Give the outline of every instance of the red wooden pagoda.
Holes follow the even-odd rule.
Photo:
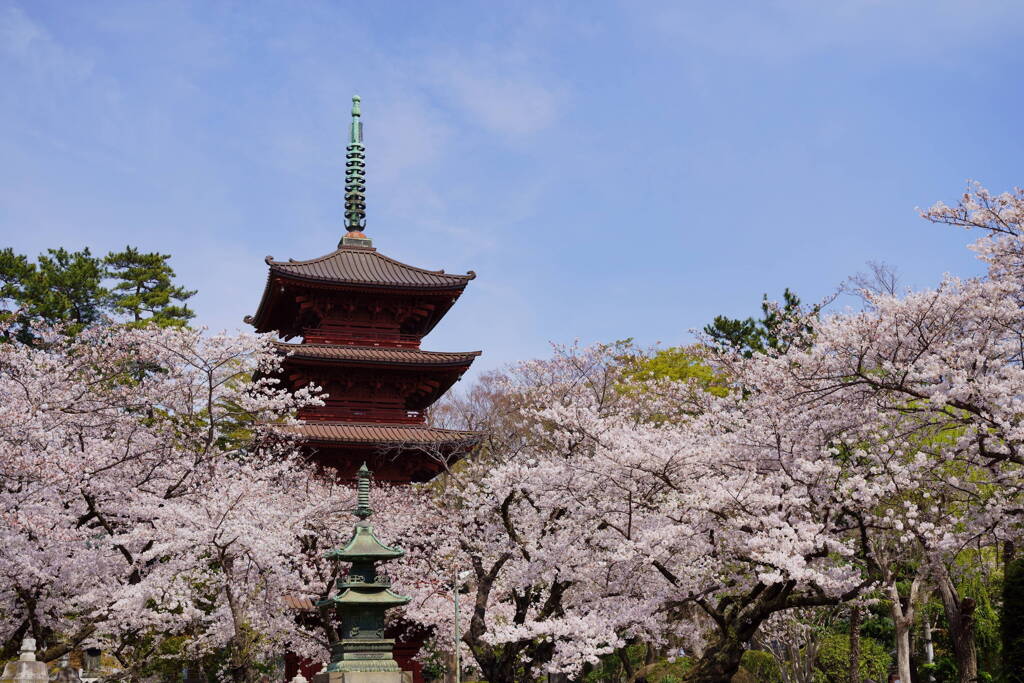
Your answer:
[[[346,166],[346,233],[335,251],[315,259],[278,261],[268,256],[269,276],[257,313],[245,319],[260,332],[276,332],[284,339],[277,346],[285,354],[284,375],[293,389],[313,383],[323,388],[326,405],[300,410],[302,440],[318,462],[337,471],[341,478],[352,478],[365,460],[378,479],[397,483],[420,482],[433,478],[443,467],[439,459],[458,457],[476,442],[476,433],[434,428],[425,424],[425,411],[457,381],[481,352],[440,352],[420,350],[421,341],[451,308],[475,274],[458,275],[412,267],[379,253],[365,234],[365,175],[359,100],[355,97]],[[299,337],[301,343],[287,343]]]
[[[256,313],[245,318],[259,332],[277,332],[282,340],[276,344],[284,354],[283,375],[293,390],[312,383],[324,388],[324,406],[303,408],[298,415],[305,422],[297,427],[306,450],[319,465],[335,470],[341,479],[354,479],[359,466],[366,461],[378,480],[402,483],[429,481],[444,468],[443,461],[460,457],[478,441],[478,433],[428,427],[424,412],[460,378],[480,352],[440,352],[420,350],[421,341],[453,305],[475,274],[458,275],[409,266],[379,253],[365,234],[365,165],[359,97],[354,97],[346,169],[346,233],[334,252],[312,259],[279,261],[266,257],[270,273]],[[422,643],[416,638],[400,638],[394,655],[405,670],[413,670],[417,683],[423,680],[419,664],[412,660]],[[287,676],[295,675],[292,659]]]

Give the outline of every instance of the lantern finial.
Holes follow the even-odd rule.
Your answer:
[[[364,461],[357,473],[358,483],[357,506],[355,512],[356,516],[363,520],[371,516],[372,510],[370,506],[369,497],[371,473]]]

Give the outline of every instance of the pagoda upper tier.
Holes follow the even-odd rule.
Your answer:
[[[300,337],[306,342],[368,346],[388,346],[418,348],[421,340],[451,308],[475,273],[459,275],[413,267],[381,254],[374,247],[348,244],[343,245],[333,252],[315,259],[279,261],[267,256],[266,262],[270,267],[266,286],[256,314],[245,319],[260,332],[276,331],[285,339]],[[351,239],[366,244],[369,240]]]

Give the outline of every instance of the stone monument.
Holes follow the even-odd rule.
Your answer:
[[[0,683],[21,683],[36,682],[43,683],[49,681],[48,669],[45,662],[36,661],[35,650],[35,640],[31,638],[25,638],[22,643],[19,659],[7,663],[4,668]]]
[[[331,643],[331,659],[326,672],[315,677],[313,683],[406,683],[412,681],[412,674],[401,670],[393,655],[394,639],[384,638],[385,610],[407,604],[411,598],[391,592],[389,579],[378,572],[376,564],[403,557],[404,551],[384,545],[376,536],[367,519],[373,514],[369,504],[370,472],[365,463],[358,470],[358,499],[355,513],[358,518],[352,537],[344,547],[328,552],[329,559],[352,563],[348,575],[337,580],[338,593],[317,605],[336,608],[341,617],[340,640]]]

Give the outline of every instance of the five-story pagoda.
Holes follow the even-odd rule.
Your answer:
[[[287,356],[282,367],[285,379],[294,389],[316,383],[326,394],[324,406],[304,408],[298,416],[306,422],[297,428],[304,444],[316,461],[346,479],[353,478],[360,463],[368,462],[380,480],[402,483],[428,481],[442,469],[442,459],[458,458],[476,442],[478,434],[426,426],[425,411],[457,381],[481,352],[437,352],[420,350],[420,343],[456,301],[475,274],[458,275],[409,266],[379,253],[366,235],[365,164],[359,96],[353,97],[352,120],[346,158],[345,215],[347,232],[334,252],[308,260],[278,261],[268,256],[269,275],[257,312],[245,319],[260,332],[277,332],[283,340],[276,345]]]

